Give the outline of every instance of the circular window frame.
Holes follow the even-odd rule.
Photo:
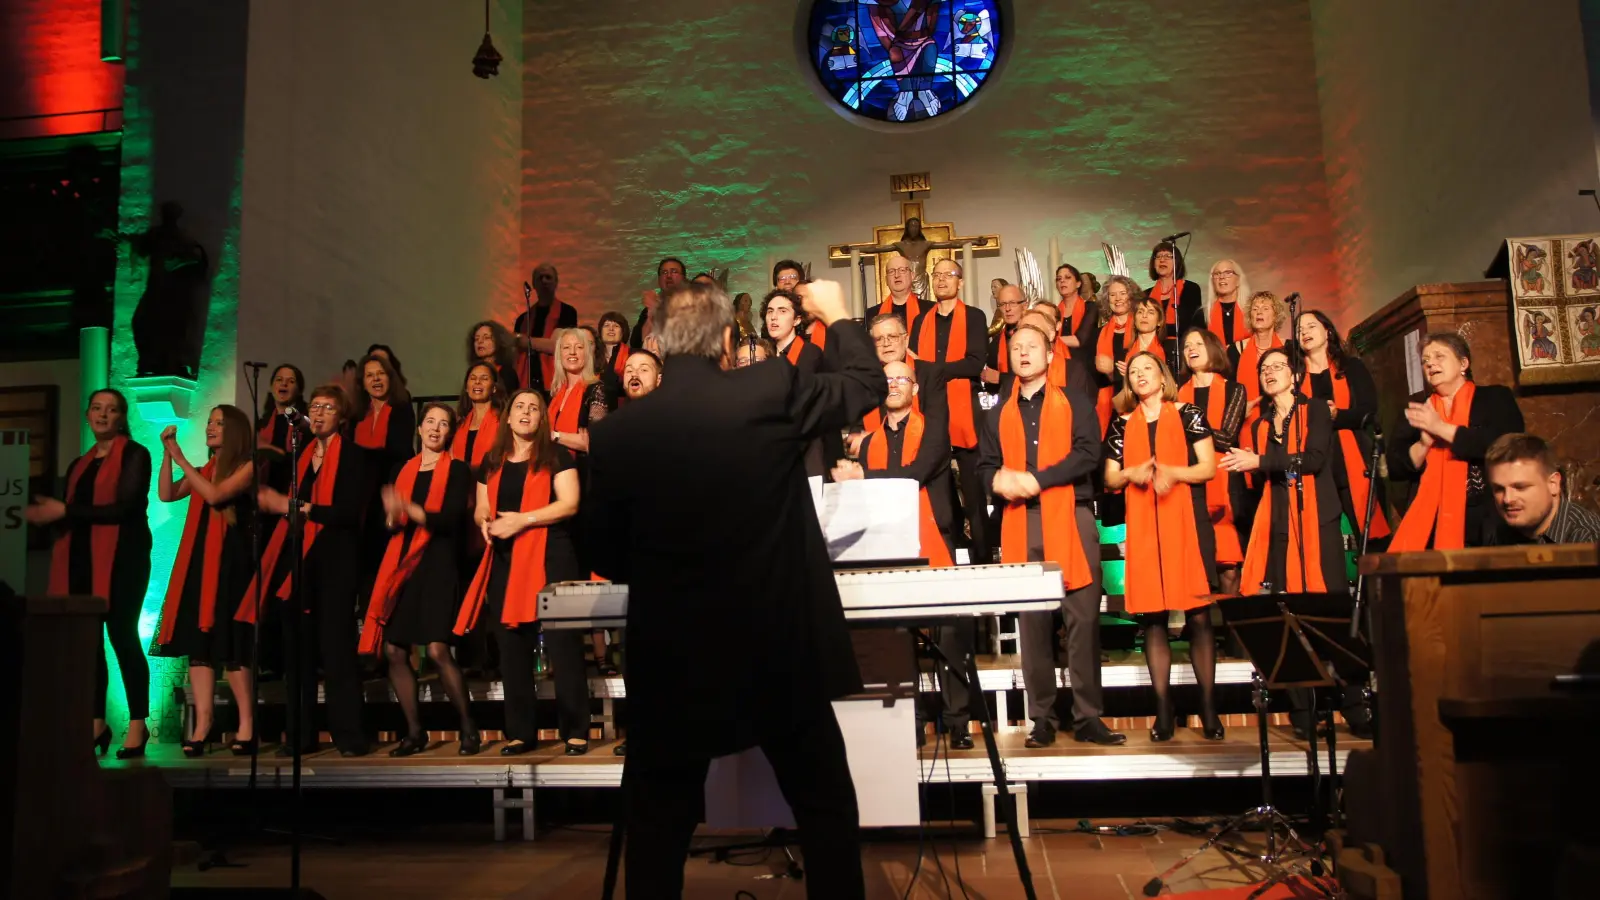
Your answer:
[[[892,122],[852,110],[830,92],[823,82],[812,55],[815,37],[810,34],[812,12],[817,3],[827,0],[797,0],[792,31],[795,56],[804,73],[803,78],[812,94],[840,118],[862,128],[883,133],[912,134],[939,128],[959,120],[993,93],[985,89],[1004,74],[1010,60],[1014,31],[1012,24],[1014,13],[1012,0],[989,0],[996,6],[1000,19],[997,28],[1000,48],[989,71],[978,88],[965,100],[949,111],[932,117],[911,122]]]

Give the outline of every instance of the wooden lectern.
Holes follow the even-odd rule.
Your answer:
[[[1372,580],[1379,726],[1374,796],[1350,799],[1383,807],[1379,834],[1358,836],[1380,846],[1403,882],[1405,900],[1445,900],[1577,896],[1596,888],[1592,869],[1576,882],[1575,862],[1597,850],[1597,782],[1589,768],[1600,726],[1600,694],[1553,688],[1555,676],[1600,671],[1600,555],[1592,545],[1536,545],[1532,546],[1366,556],[1360,566]]]

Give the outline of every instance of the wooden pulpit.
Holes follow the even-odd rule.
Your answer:
[[[1378,706],[1377,773],[1369,795],[1350,802],[1381,805],[1380,834],[1361,837],[1382,847],[1390,866],[1401,875],[1406,900],[1461,900],[1568,896],[1576,863],[1597,850],[1600,782],[1587,770],[1600,732],[1600,694],[1556,688],[1555,677],[1580,672],[1600,673],[1600,555],[1592,544],[1531,546],[1367,556],[1360,563],[1372,584]],[[1584,891],[1594,887],[1590,871],[1582,880]]]

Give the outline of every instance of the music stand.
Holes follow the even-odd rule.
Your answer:
[[[1252,694],[1257,719],[1262,791],[1262,804],[1235,816],[1203,845],[1144,886],[1145,896],[1156,897],[1170,877],[1214,846],[1229,854],[1261,862],[1271,877],[1248,896],[1255,899],[1305,868],[1313,877],[1308,883],[1325,898],[1337,896],[1321,882],[1323,845],[1302,839],[1287,816],[1274,805],[1272,796],[1268,720],[1268,690],[1290,688],[1332,688],[1365,678],[1371,667],[1371,654],[1364,638],[1350,634],[1352,611],[1348,597],[1340,595],[1277,593],[1225,599],[1217,603],[1225,621],[1253,665]],[[1266,834],[1265,853],[1223,842],[1251,826],[1260,826]],[[1307,747],[1312,775],[1317,775],[1315,731]],[[1330,775],[1335,772],[1333,728],[1327,729]]]

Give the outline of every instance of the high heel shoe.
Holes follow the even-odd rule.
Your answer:
[[[460,744],[457,755],[466,756],[477,755],[482,749],[482,738],[480,732],[474,725],[463,729],[460,733]]]
[[[565,742],[565,754],[568,756],[576,756],[585,755],[589,749],[589,745],[587,741],[582,739],[570,739]]]
[[[1215,712],[1202,712],[1201,718],[1202,722],[1202,733],[1205,739],[1209,741],[1219,742],[1225,740],[1225,727]]]
[[[1156,720],[1150,731],[1150,738],[1152,742],[1165,742],[1173,739],[1175,732],[1175,715],[1170,702],[1158,703]]]
[[[235,739],[230,745],[230,751],[233,756],[249,756],[255,751],[259,744],[259,736],[253,736],[248,739]]]
[[[109,726],[100,731],[94,739],[93,745],[99,756],[103,757],[108,753],[112,738],[112,733]]]
[[[209,740],[203,738],[199,740],[181,742],[182,751],[184,756],[188,758],[199,758],[204,756],[208,752],[209,744]]]
[[[143,758],[145,755],[145,750],[149,740],[149,731],[146,730],[139,745],[132,747],[125,746],[118,748],[115,754],[116,758],[120,760]]]
[[[406,734],[390,752],[389,756],[397,758],[408,757],[422,752],[426,749],[428,741],[427,731],[411,734]]]

